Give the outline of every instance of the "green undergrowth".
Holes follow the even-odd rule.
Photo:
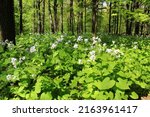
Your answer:
[[[7,42],[0,44],[0,99],[11,100],[42,100],[46,99],[51,100],[96,100],[121,100],[138,99],[142,96],[148,95],[150,87],[150,39],[142,37],[119,36],[105,35],[100,35],[93,39],[91,35],[75,36],[70,36],[66,34],[62,35],[51,35],[47,34],[43,35],[38,35],[28,34],[28,35],[17,36],[17,45],[13,47],[13,44]],[[4,52],[3,47],[7,43],[8,49]]]

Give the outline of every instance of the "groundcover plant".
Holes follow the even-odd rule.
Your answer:
[[[17,43],[18,44],[14,46],[11,42],[1,42],[0,47],[0,99],[13,99],[17,100],[23,99],[27,100],[31,99],[36,100],[40,100],[47,99],[51,100],[55,99],[60,100],[74,100],[78,99],[83,100],[116,100],[139,99],[142,97],[140,96],[148,95],[150,87],[150,42],[149,38],[139,37],[123,36],[101,35],[94,37],[88,34],[83,35],[79,36],[71,36],[66,34],[62,35],[58,34],[47,34],[43,35],[35,34],[30,34],[26,35],[16,37]],[[8,45],[8,49],[4,52],[2,47],[6,44]]]

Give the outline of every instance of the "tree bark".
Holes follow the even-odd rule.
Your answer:
[[[98,8],[98,0],[92,0],[92,32],[93,36],[96,36],[97,30],[97,14],[98,10],[97,12]]]
[[[111,19],[112,7],[112,2],[110,2],[109,7],[109,33],[111,33]]]
[[[22,0],[19,0],[19,5],[20,17],[20,34],[23,33],[23,23],[22,14],[23,16],[22,7]]]
[[[63,14],[64,4],[63,0],[62,0],[61,5],[61,33],[63,33],[64,28],[63,21],[64,23],[63,18],[64,17]]]
[[[74,18],[73,5],[73,0],[70,0],[70,32],[71,30],[73,36],[74,33]]]
[[[3,41],[7,40],[13,42],[13,44],[16,44],[15,39],[15,26],[14,11],[14,1],[12,0],[0,0],[0,23],[1,31],[2,39]]]
[[[41,32],[42,33],[46,32],[45,31],[45,0],[43,0],[42,3],[42,26],[41,29],[42,27]]]
[[[54,0],[54,8],[53,6],[54,12],[54,29],[56,33],[58,30],[58,15],[57,17],[58,13],[57,15],[57,9],[58,5],[57,0]]]
[[[54,22],[52,13],[51,9],[51,5],[50,0],[48,0],[48,9],[49,17],[50,25],[52,33],[55,33],[54,26]]]

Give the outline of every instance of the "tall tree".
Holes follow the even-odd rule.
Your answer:
[[[50,24],[51,29],[52,33],[55,33],[54,24],[54,22],[51,8],[51,2],[50,1],[52,0],[48,0],[48,11]]]
[[[86,26],[87,18],[87,2],[88,1],[84,0],[84,31],[86,34],[87,30]]]
[[[109,33],[111,33],[111,21],[112,9],[112,2],[110,2],[109,5]]]
[[[41,11],[41,0],[37,0],[37,5],[38,17],[38,33],[42,33],[42,24]]]
[[[42,0],[42,26],[41,33],[44,33],[45,29],[45,0]]]
[[[56,0],[54,0],[53,11],[54,9],[54,29],[56,33],[58,30],[58,15],[57,11],[58,5],[58,1]]]
[[[96,36],[97,30],[97,20],[98,6],[98,0],[92,0],[92,33],[95,37]]]
[[[63,16],[64,18],[64,2],[65,1],[61,0],[61,12],[60,10],[61,14],[61,18],[60,16],[61,20],[61,33],[63,33],[64,27],[63,23],[64,21]]]
[[[134,34],[137,35],[139,35],[140,27],[140,22],[139,21],[135,21],[135,30]],[[138,1],[134,1],[134,5],[135,9],[138,9],[140,7],[140,3]],[[137,20],[138,20],[138,19],[137,18]]]
[[[70,27],[69,25],[70,29],[70,31],[71,31],[73,35],[74,33],[74,15],[73,2],[74,4],[73,0],[70,0]]]
[[[4,41],[6,40],[11,41],[15,44],[16,44],[15,39],[15,27],[14,12],[14,1],[12,0],[0,0],[0,24],[1,30],[2,40]]]
[[[19,5],[20,17],[20,31],[18,32],[22,33],[23,31],[23,23],[22,14],[23,16],[22,7],[22,0],[19,0]]]

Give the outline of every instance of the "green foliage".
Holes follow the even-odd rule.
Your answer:
[[[21,99],[30,100],[48,100],[57,99],[61,100],[82,99],[113,100],[113,99],[117,100],[136,99],[140,99],[141,96],[147,94],[149,90],[150,84],[150,62],[150,50],[149,39],[139,37],[135,41],[134,37],[117,37],[106,35],[100,36],[100,38],[93,38],[89,35],[79,36],[80,37],[66,35],[62,36],[58,35],[28,35],[17,36],[17,46],[8,46],[8,50],[4,52],[1,52],[0,60],[0,99],[12,99],[16,100]]]

